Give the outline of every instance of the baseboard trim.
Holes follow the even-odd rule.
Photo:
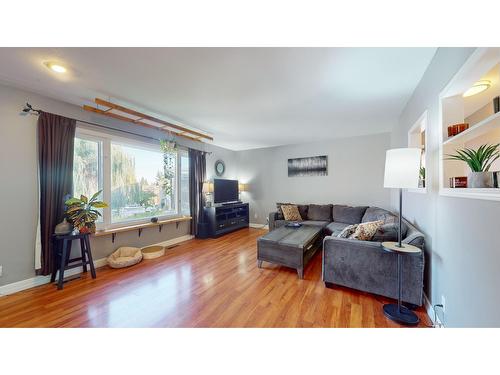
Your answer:
[[[50,275],[48,276],[36,276],[31,278],[8,284],[0,286],[0,297],[8,295],[25,290],[29,289],[46,284],[50,283]],[[185,235],[170,240],[164,241],[153,245],[158,245],[168,247],[183,242],[190,240],[195,237],[191,235]],[[83,268],[80,267],[76,268],[70,269],[64,272],[65,277],[73,276],[79,274],[83,272]],[[107,265],[107,258],[103,258],[94,260],[94,267],[99,268]]]
[[[424,300],[424,304],[426,311],[426,312],[432,323],[435,328],[445,328],[444,324],[442,322],[439,318],[439,317],[435,312],[434,308],[432,304],[425,293],[423,294]]]
[[[251,223],[250,222],[249,227],[253,228],[262,229],[269,229],[269,226],[267,224]]]

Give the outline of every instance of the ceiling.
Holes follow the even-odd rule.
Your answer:
[[[434,55],[436,48],[0,48],[0,81],[78,105],[89,104],[96,96],[212,134],[215,144],[234,150],[240,150],[386,132],[391,130]],[[57,74],[50,71],[42,64],[47,61],[56,61],[69,68],[66,74]]]

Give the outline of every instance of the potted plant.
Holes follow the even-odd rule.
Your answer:
[[[424,188],[425,188],[425,178],[426,172],[425,167],[420,167],[419,172],[419,187]]]
[[[102,190],[96,193],[89,199],[85,196],[81,194],[80,198],[73,197],[67,200],[65,203],[67,207],[66,214],[67,218],[72,222],[73,226],[79,229],[80,233],[95,233],[96,228],[95,223],[98,217],[102,216],[98,209],[108,207],[108,204],[102,201],[98,200],[98,198],[102,191]]]
[[[477,150],[466,148],[460,150],[456,150],[456,154],[452,155],[446,155],[449,157],[445,160],[458,160],[467,163],[471,171],[468,176],[468,187],[475,188],[484,188],[489,187],[489,176],[488,172],[491,166],[500,156],[498,148],[500,144],[489,145],[485,144],[480,146]]]

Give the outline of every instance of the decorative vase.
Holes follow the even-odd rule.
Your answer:
[[[491,176],[489,172],[470,172],[468,176],[468,180],[467,184],[469,188],[486,188],[491,187],[490,184]]]
[[[72,232],[73,228],[71,224],[68,222],[66,218],[64,218],[62,222],[56,225],[55,228],[54,233],[58,235],[64,235]]]
[[[80,228],[80,233],[82,234],[86,233],[90,233],[90,231],[89,227],[85,226]]]

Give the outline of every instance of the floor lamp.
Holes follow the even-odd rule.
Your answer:
[[[420,148],[399,148],[386,151],[384,182],[384,188],[395,188],[399,189],[399,207],[398,230],[398,242],[383,242],[381,247],[385,250],[397,254],[398,278],[398,304],[387,304],[383,306],[384,314],[389,318],[399,323],[411,325],[418,324],[419,320],[416,314],[406,307],[402,305],[402,256],[418,255],[422,251],[414,246],[402,243],[402,192],[404,188],[418,188],[421,152]]]

